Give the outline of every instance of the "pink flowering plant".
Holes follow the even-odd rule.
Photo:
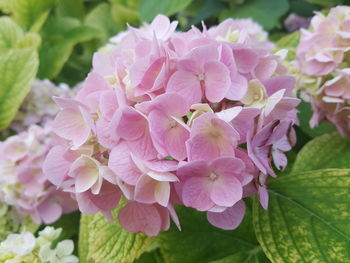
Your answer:
[[[226,20],[217,26],[200,30],[194,27],[186,32],[176,32],[177,21],[171,22],[164,15],[158,15],[152,23],[139,29],[131,27],[123,35],[117,45],[106,54],[99,52],[94,55],[93,68],[73,99],[53,98],[60,109],[53,123],[53,131],[64,140],[49,151],[43,166],[43,170],[49,181],[59,189],[74,196],[82,213],[87,214],[103,213],[112,223],[111,211],[118,205],[121,197],[127,201],[118,214],[119,225],[131,232],[142,232],[152,237],[169,228],[170,217],[180,229],[181,222],[174,209],[174,205],[183,205],[206,213],[209,222],[215,226],[224,229],[235,229],[244,217],[245,209],[243,198],[257,194],[264,209],[268,207],[267,181],[270,176],[275,177],[274,167],[282,171],[288,163],[285,153],[291,149],[296,140],[293,125],[298,124],[296,107],[300,101],[293,96],[294,78],[287,74],[287,69],[281,64],[282,56],[271,52],[273,44],[267,40],[265,32],[250,20]]]
[[[301,262],[324,263],[348,263],[350,242],[350,106],[349,27],[350,7],[343,5],[327,9],[334,1],[299,0],[205,1],[178,0],[82,1],[20,0],[15,3],[0,0],[0,263],[150,263],[290,263]]]

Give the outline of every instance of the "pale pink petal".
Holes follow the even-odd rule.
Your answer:
[[[151,204],[156,202],[155,195],[155,190],[157,183],[157,181],[146,175],[142,175],[137,182],[135,189],[135,201],[142,203]]]
[[[181,70],[174,73],[173,73],[168,82],[167,87],[167,91],[170,92],[174,92],[182,96],[188,103],[190,105],[200,102],[203,94],[202,93],[200,85],[200,82],[194,74],[190,72]]]
[[[205,64],[204,68],[205,74],[205,81],[204,79],[205,87],[205,97],[211,102],[220,102],[226,95],[231,86],[231,82],[230,73],[226,66],[222,63],[217,61],[210,61]]]
[[[207,212],[207,218],[210,223],[215,226],[222,229],[227,230],[232,230],[237,228],[243,220],[245,212],[245,205],[243,201],[239,201],[233,206],[228,208],[223,212],[219,213],[211,212]]]
[[[154,196],[156,201],[161,205],[165,207],[168,205],[170,196],[170,183],[168,182],[157,182],[155,186]]]
[[[242,73],[250,73],[257,65],[259,60],[257,55],[253,49],[234,49],[233,52],[234,52],[234,56],[237,66],[239,72]]]
[[[58,204],[52,201],[47,199],[39,205],[37,209],[38,209],[38,212],[41,218],[45,224],[50,224],[58,220],[62,213],[62,207]]]
[[[218,177],[216,181],[214,181],[211,192],[210,196],[212,201],[217,205],[222,206],[229,207],[233,205],[237,202],[242,199],[243,191],[242,186],[239,180],[233,175],[230,175],[232,176],[217,174]]]
[[[120,211],[118,215],[118,220],[121,226],[130,232],[137,233],[142,232],[149,236],[156,236],[160,232],[162,225],[161,217],[157,209],[152,205],[146,204],[142,204],[135,202],[128,202],[128,204],[123,207]]]
[[[211,183],[208,178],[204,177],[192,177],[187,179],[183,185],[182,192],[182,198],[185,206],[191,207],[196,209],[200,211],[205,211],[211,208],[214,204],[210,197],[211,187]]]

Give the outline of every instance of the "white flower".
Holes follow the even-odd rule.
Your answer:
[[[18,234],[9,234],[5,241],[3,241],[0,245],[0,251],[9,252],[11,252],[15,254],[15,255],[22,256],[30,254],[33,250],[36,244],[36,242],[35,238],[33,234],[29,232],[24,232],[26,233]]]
[[[37,239],[38,244],[41,246],[43,246],[49,243],[51,243],[59,237],[62,231],[62,229],[60,228],[56,229],[52,227],[48,226],[46,226],[43,230],[39,232],[39,236]]]

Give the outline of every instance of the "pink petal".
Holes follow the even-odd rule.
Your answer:
[[[120,211],[118,215],[118,220],[121,226],[127,230],[127,231],[137,233],[142,232],[149,236],[156,236],[160,231],[162,226],[161,217],[158,211],[155,206],[146,204],[142,204],[135,202],[130,202],[123,207]]]
[[[230,100],[239,100],[243,98],[247,91],[248,87],[248,83],[247,79],[243,76],[239,74],[231,74],[231,85],[226,94],[225,97]]]
[[[245,212],[245,205],[243,201],[239,201],[233,206],[228,208],[223,212],[219,213],[211,212],[207,212],[207,218],[210,223],[215,226],[222,229],[227,230],[232,230],[237,228],[243,220]]]
[[[155,195],[155,190],[157,183],[157,181],[153,179],[146,175],[142,175],[137,182],[135,189],[135,201],[142,203],[151,204],[156,202]]]
[[[200,211],[205,211],[211,208],[214,204],[210,197],[210,183],[208,179],[204,177],[192,177],[188,179],[187,179],[183,185],[182,192],[182,196],[183,202],[185,206],[192,207]]]
[[[168,182],[157,182],[155,186],[155,190],[154,195],[157,202],[161,205],[165,207],[168,205],[170,196],[170,183]]]
[[[40,216],[45,224],[50,224],[56,221],[61,216],[62,212],[62,207],[58,204],[52,201],[47,199],[39,205],[37,209]]]
[[[177,174],[181,179],[182,180],[186,180],[186,178],[193,177],[198,177],[205,176],[209,175],[209,169],[206,161],[193,161],[189,163],[178,168],[177,173]]]
[[[231,80],[229,71],[226,66],[222,63],[217,61],[211,61],[206,63],[204,67],[205,75],[205,95],[207,99],[211,102],[220,102],[226,95],[228,91],[231,86]]]
[[[173,73],[168,82],[167,87],[167,91],[170,92],[174,92],[180,95],[184,98],[185,98],[189,105],[195,104],[200,102],[202,97],[202,93],[199,80],[196,77],[193,73],[186,71],[179,70],[174,73]]]
[[[234,56],[237,66],[239,72],[242,73],[249,73],[257,66],[258,62],[258,57],[254,50],[252,49],[234,49],[233,52],[234,52]]]
[[[216,181],[214,181],[211,192],[210,196],[212,201],[217,205],[222,206],[229,207],[233,205],[237,202],[242,199],[243,191],[241,183],[235,176],[230,176],[218,174],[218,177]]]

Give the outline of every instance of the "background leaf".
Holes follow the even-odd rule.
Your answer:
[[[309,262],[320,263],[330,262],[335,263],[349,263],[350,252],[350,169],[325,169],[288,175],[270,181],[269,188],[269,207],[267,211],[263,210],[256,199],[254,205],[254,225],[257,237],[266,254],[273,263]]]
[[[164,0],[160,1],[156,0],[141,0],[140,11],[141,20],[144,21],[150,21],[158,14],[163,14],[169,16],[175,14],[175,13],[184,9],[190,4],[192,0]]]
[[[102,214],[96,214],[94,215],[82,215],[80,223],[79,252],[81,263],[89,262],[104,263],[125,263],[132,262],[139,257],[142,253],[146,251],[153,242],[153,238],[140,234],[130,233],[120,227],[117,222],[113,223],[108,222]],[[113,213],[114,218],[116,219],[120,206]]]
[[[276,27],[281,27],[280,18],[288,11],[289,7],[288,0],[268,0],[270,1],[262,0],[248,0],[244,2],[244,4],[236,8],[228,9],[223,11],[220,16],[220,20],[223,20],[229,17],[236,18],[251,18],[255,21],[261,24],[266,30],[270,30]]]

